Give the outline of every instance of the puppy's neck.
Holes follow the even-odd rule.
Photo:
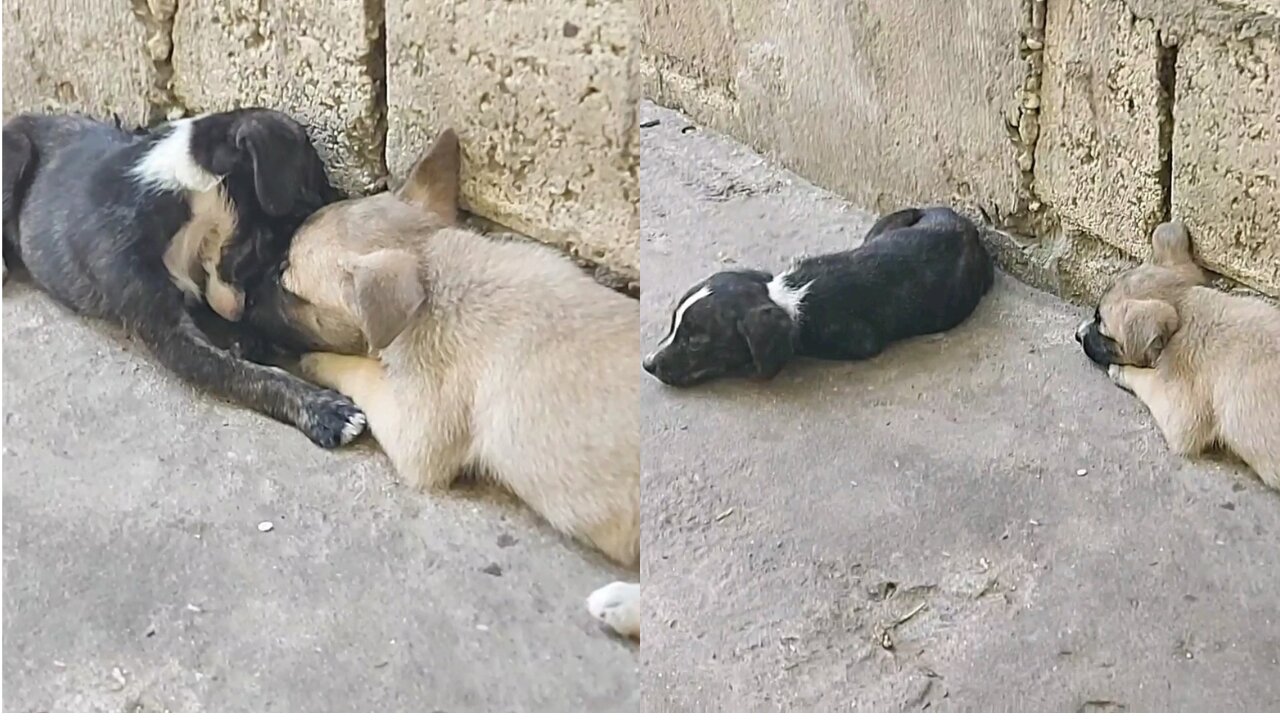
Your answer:
[[[784,310],[792,320],[798,322],[801,318],[804,300],[812,284],[812,281],[795,288],[790,282],[789,273],[785,272],[772,278],[766,286],[770,300]]]
[[[191,143],[194,119],[184,119],[172,122],[164,136],[150,147],[131,170],[131,174],[145,187],[159,191],[179,191],[206,192],[216,187],[220,181],[219,177],[211,173],[198,163],[191,153]]]

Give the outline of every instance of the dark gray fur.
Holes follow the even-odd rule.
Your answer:
[[[682,388],[720,377],[735,376],[767,380],[776,376],[794,355],[833,360],[860,360],[873,357],[894,341],[949,330],[967,319],[993,284],[994,266],[972,222],[947,207],[906,208],[880,218],[856,249],[799,259],[778,281],[788,291],[806,288],[795,318],[775,302],[768,290],[774,275],[758,270],[721,271],[712,275],[686,292],[677,307],[702,288],[712,294],[688,309],[679,328],[672,319],[671,342],[646,358],[642,368],[664,383]]]
[[[363,416],[349,399],[273,368],[247,361],[213,344],[202,326],[218,317],[205,306],[189,307],[183,292],[172,281],[162,259],[169,242],[191,216],[187,193],[144,187],[128,173],[172,129],[165,124],[152,130],[125,130],[117,124],[78,116],[20,115],[6,122],[3,131],[3,242],[5,266],[20,262],[40,288],[77,313],[118,323],[139,337],[161,363],[194,386],[297,427],[320,447],[336,447],[363,426]],[[268,268],[283,259],[293,232],[312,211],[338,198],[303,127],[285,114],[263,109],[248,109],[210,115],[194,122],[189,151],[198,165],[219,178],[238,218],[236,234],[224,248],[218,275],[248,290]],[[218,323],[220,331],[238,335],[248,345],[261,345],[236,324]]]

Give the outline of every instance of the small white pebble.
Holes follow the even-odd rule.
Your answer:
[[[1087,469],[1083,468],[1076,470],[1076,472],[1077,476],[1081,476],[1082,477],[1086,475],[1087,475]]]
[[[257,529],[261,532],[270,532],[274,527],[273,523],[269,521],[264,521],[258,524]]]
[[[194,604],[189,603],[186,607],[187,610],[193,612],[198,613],[203,612],[202,608]]]
[[[1035,520],[1036,519],[1032,519],[1028,521],[1030,525],[1036,526],[1040,525],[1039,521]]]
[[[482,624],[476,624],[476,629],[480,631],[488,631],[489,629],[490,628],[486,625]]]

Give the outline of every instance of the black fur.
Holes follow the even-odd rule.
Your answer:
[[[714,274],[685,293],[677,307],[705,287],[711,294],[687,308],[678,329],[673,315],[670,342],[644,360],[644,369],[664,383],[682,387],[723,376],[746,376],[764,380],[773,378],[793,354],[840,361],[872,358],[895,340],[949,330],[967,318],[994,283],[994,267],[973,223],[948,208],[904,209],[880,218],[857,249],[802,259],[778,279],[761,271],[727,271]],[[770,281],[793,292],[807,286],[794,316],[769,294]]]
[[[248,362],[214,345],[205,331],[211,325],[242,347],[262,347],[240,324],[217,322],[206,307],[191,308],[164,268],[163,255],[171,239],[192,216],[185,191],[145,186],[130,173],[147,152],[174,130],[168,123],[151,130],[127,130],[119,124],[78,116],[20,115],[4,123],[3,167],[4,263],[21,262],[39,287],[75,312],[120,323],[137,334],[162,363],[195,386],[299,427],[316,445],[335,447],[362,421],[349,399],[274,369]],[[248,291],[285,255],[293,232],[313,210],[339,198],[304,128],[286,115],[255,108],[212,115],[193,121],[189,153],[203,169],[221,178],[222,190],[231,198],[238,221],[235,236],[226,244],[217,272],[223,279]]]
[[[1095,315],[1091,321],[1077,329],[1075,336],[1087,357],[1096,365],[1105,368],[1112,364],[1119,364],[1118,346],[1113,339],[1102,334],[1100,312],[1095,308]]]

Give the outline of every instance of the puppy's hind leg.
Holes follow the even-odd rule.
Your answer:
[[[1163,381],[1158,370],[1131,366],[1109,365],[1108,374],[1116,385],[1133,393],[1148,409],[1171,451],[1182,456],[1194,456],[1204,451],[1213,441],[1213,431],[1206,414],[1198,411],[1178,389]]]
[[[1280,492],[1280,442],[1280,419],[1268,408],[1275,408],[1275,399],[1265,397],[1265,391],[1255,404],[1248,407],[1230,406],[1224,407],[1219,418],[1223,443],[1253,470],[1267,487]]]
[[[587,599],[588,613],[605,623],[621,636],[639,639],[641,627],[641,593],[639,584],[622,582],[613,582],[593,592]]]

